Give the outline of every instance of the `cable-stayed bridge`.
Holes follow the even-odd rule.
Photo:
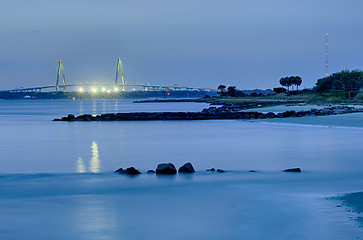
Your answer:
[[[86,91],[88,87],[90,92],[112,92],[125,91],[127,87],[140,88],[144,90],[174,90],[205,91],[209,91],[214,92],[218,90],[217,88],[198,87],[190,86],[167,85],[153,84],[127,83],[125,81],[123,69],[122,62],[120,58],[118,58],[116,69],[116,75],[114,83],[100,83],[96,82],[92,83],[84,83],[70,84],[66,82],[65,74],[63,66],[63,63],[60,59],[58,66],[57,78],[55,85],[38,86],[34,87],[24,88],[19,88],[7,90],[5,91],[16,92],[40,92],[44,90],[57,92],[61,91],[66,92],[67,89],[71,88],[75,88],[80,92]]]

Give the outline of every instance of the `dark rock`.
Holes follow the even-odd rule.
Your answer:
[[[221,169],[217,169],[217,172],[222,173],[226,172],[225,171]]]
[[[250,172],[256,172],[256,170],[250,170]]]
[[[92,115],[90,114],[86,114],[82,115],[78,116],[77,115],[76,120],[81,121],[92,121]]]
[[[155,171],[153,170],[148,170],[147,172],[148,174],[155,173]]]
[[[195,171],[191,163],[189,162],[185,164],[179,168],[178,172],[181,173],[194,173]]]
[[[204,109],[200,112],[145,112],[123,113],[109,113],[98,115],[83,114],[76,117],[72,114],[69,115],[60,119],[54,119],[54,121],[139,121],[162,120],[198,120],[221,119],[254,119],[277,118],[302,117],[307,116],[320,116],[363,112],[363,109],[344,106],[323,108],[318,110],[317,109],[313,109],[306,111],[301,111],[297,112],[293,111],[287,111],[275,114],[271,112],[264,114],[260,112],[241,112],[241,110],[257,107],[273,105],[282,105],[284,102],[265,101],[267,102],[254,102],[250,103],[246,102],[242,103],[230,103],[214,102],[210,104],[223,105],[220,107],[212,107]],[[292,104],[301,103],[301,101],[289,101],[284,103]]]
[[[285,172],[301,172],[301,169],[299,168],[290,168],[292,169],[288,169],[282,170]]]
[[[129,167],[131,168],[128,168],[125,170],[126,174],[133,175],[141,174],[142,173],[133,167]]]
[[[215,171],[215,168],[209,168],[211,169],[207,169],[206,171]]]
[[[136,175],[140,174],[142,173],[133,167],[132,167],[125,169],[125,170],[121,168],[120,168],[114,172],[117,173],[121,174]]]
[[[75,120],[75,116],[73,114],[69,114],[67,117],[67,120],[70,121],[74,121]]]
[[[296,113],[296,117],[302,117],[306,115],[306,112],[304,111],[300,111]]]
[[[293,117],[296,115],[296,112],[292,110],[293,111],[286,111],[282,113],[284,118]]]
[[[161,174],[172,175],[176,174],[177,171],[176,170],[175,166],[171,163],[160,163],[162,164],[158,164],[156,171],[157,174]]]
[[[115,173],[123,173],[126,171],[122,168],[120,168],[116,170]]]
[[[276,114],[272,112],[267,112],[269,113],[265,114],[265,118],[275,118],[276,116]]]

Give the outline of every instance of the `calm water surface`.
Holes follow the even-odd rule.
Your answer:
[[[336,208],[337,203],[324,197],[346,192],[362,191],[363,129],[363,113],[338,116],[250,121],[237,120],[207,121],[153,121],[131,122],[52,122],[53,118],[70,114],[147,111],[201,111],[207,104],[181,103],[133,104],[131,100],[88,100],[82,101],[60,100],[14,101],[0,101],[0,128],[2,136],[0,140],[0,239],[77,239],[81,240],[98,239],[182,239],[257,239],[335,240],[363,238],[363,232],[354,220],[355,215],[348,215],[344,208]],[[142,171],[153,169],[161,162],[172,162],[178,167],[186,162],[192,162],[197,171],[194,175],[158,176],[152,174],[130,177],[111,173],[117,168],[134,166]],[[301,167],[304,171],[299,174],[280,172],[288,167]],[[221,174],[203,171],[209,167],[221,168],[232,171]],[[279,106],[265,111],[277,111],[289,109]],[[256,169],[257,173],[250,173],[249,169]]]
[[[1,160],[1,173],[81,173],[90,172],[95,173],[110,172],[120,167],[134,166],[144,171],[155,168],[159,162],[173,162],[178,166],[186,162],[192,162],[197,170],[203,170],[212,167],[223,168],[229,170],[245,170],[254,169],[268,171],[274,171],[298,166],[311,171],[354,171],[362,165],[363,113],[325,117],[281,119],[254,121],[233,120],[195,121],[153,121],[131,122],[52,122],[53,118],[72,113],[76,115],[86,113],[96,114],[114,112],[157,111],[199,111],[209,105],[201,103],[151,103],[133,104],[131,100],[84,100],[80,101],[64,100],[14,100],[16,101],[0,101],[0,125],[2,136],[0,140]],[[285,110],[280,106],[277,110]]]

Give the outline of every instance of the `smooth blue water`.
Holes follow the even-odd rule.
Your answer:
[[[361,149],[361,140],[363,136],[363,114],[353,114],[327,117],[284,119],[257,121],[231,120],[193,121],[99,122],[52,122],[53,117],[61,117],[69,113],[78,114],[86,113],[97,114],[111,112],[154,111],[199,111],[209,105],[192,103],[155,103],[133,104],[131,100],[85,100],[81,101],[63,100],[23,100],[19,101],[0,101],[0,125],[2,136],[0,140],[1,164],[0,173],[43,173],[110,172],[120,167],[134,166],[144,171],[155,168],[159,162],[174,162],[178,167],[186,162],[192,162],[198,170],[214,167],[230,170],[244,170],[255,169],[267,171],[274,171],[299,166],[311,171],[353,171],[362,165],[363,153]],[[334,127],[328,128],[323,126],[340,125],[347,128]],[[321,125],[314,127],[301,124]],[[282,123],[296,123],[294,125]],[[350,121],[355,123],[349,125]]]
[[[131,100],[18,100],[12,101],[0,101],[0,128],[2,136],[0,140],[0,239],[207,239],[355,239],[363,235],[356,222],[349,220],[344,208],[335,208],[338,203],[326,200],[324,196],[333,196],[338,193],[361,191],[363,161],[363,114],[353,114],[336,116],[249,121],[239,120],[114,122],[52,122],[53,118],[69,114],[147,111],[199,111],[209,105],[190,103],[155,103],[133,104]],[[180,175],[168,177],[145,174],[135,177],[128,177],[112,173],[116,168],[134,166],[144,172],[162,162],[172,162],[178,167],[186,162],[192,162],[197,172],[193,175]],[[301,167],[304,171],[299,174],[284,173],[280,171],[290,167]],[[231,171],[222,174],[203,171],[210,167],[221,168]],[[257,173],[250,173],[249,169],[256,169]]]

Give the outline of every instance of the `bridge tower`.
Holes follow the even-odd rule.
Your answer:
[[[115,84],[116,86],[118,81],[119,75],[119,73],[121,73],[121,77],[122,85],[123,85],[122,90],[125,91],[125,85],[124,76],[122,64],[121,58],[118,58],[117,66],[116,71],[116,75]]]
[[[59,88],[62,87],[63,87],[63,91],[65,92],[66,88],[66,83],[64,71],[63,66],[62,60],[59,61],[57,76],[56,85],[56,91],[59,92]],[[63,84],[63,86],[59,86],[59,80],[61,77]]]

